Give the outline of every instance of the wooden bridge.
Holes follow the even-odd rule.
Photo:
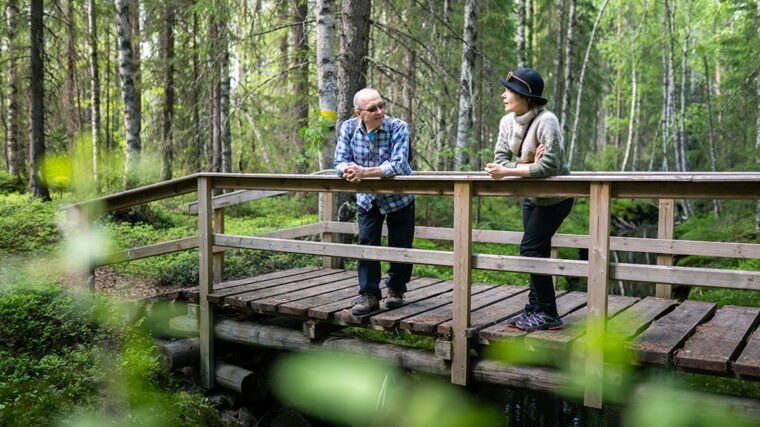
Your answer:
[[[514,178],[495,181],[483,174],[449,173],[367,180],[355,185],[329,175],[220,174],[202,173],[120,193],[74,206],[85,226],[96,214],[197,191],[198,235],[160,244],[131,249],[108,259],[110,264],[199,247],[200,281],[197,291],[185,292],[182,296],[198,303],[202,385],[213,388],[215,379],[214,338],[243,343],[291,349],[308,349],[318,345],[362,351],[355,343],[320,342],[321,330],[347,325],[379,329],[399,329],[436,338],[435,352],[371,349],[374,356],[394,360],[402,366],[450,375],[453,383],[465,385],[472,379],[554,390],[563,379],[543,368],[509,367],[485,359],[471,360],[470,349],[505,340],[519,340],[532,348],[565,349],[577,342],[621,341],[638,356],[638,362],[752,380],[760,379],[760,309],[728,306],[716,310],[716,304],[669,299],[671,284],[760,291],[760,272],[671,266],[674,254],[738,258],[760,258],[760,244],[747,244],[673,240],[674,199],[760,199],[760,173],[576,173],[570,176],[541,179]],[[589,197],[589,235],[555,235],[553,247],[589,248],[589,261],[531,258],[472,253],[472,242],[518,244],[522,233],[472,229],[472,204],[474,196],[529,196]],[[453,251],[389,248],[334,243],[336,233],[357,233],[356,224],[335,222],[334,192],[404,193],[451,196],[454,200],[454,228],[416,227],[416,238],[453,241]],[[453,267],[453,281],[414,277],[402,308],[355,317],[348,311],[358,290],[356,273],[335,268],[336,257],[390,261]],[[566,329],[528,333],[506,327],[505,320],[520,313],[527,299],[527,287],[471,283],[472,268],[588,278],[588,293],[572,292],[558,294],[558,307]],[[320,222],[257,236],[239,236],[224,234],[224,207],[285,191],[320,191]],[[237,248],[322,255],[322,266],[287,270],[223,283],[222,279],[224,249]],[[658,239],[609,237],[611,198],[659,199]],[[605,366],[604,349],[591,345],[585,347],[585,405],[601,408]],[[214,315],[228,309],[302,319],[304,333],[226,319]],[[637,298],[608,295],[608,283],[613,280],[656,283],[657,297]],[[610,262],[611,250],[657,253],[657,266]],[[211,198],[213,189],[245,190]],[[321,242],[296,240],[311,235],[321,235]]]

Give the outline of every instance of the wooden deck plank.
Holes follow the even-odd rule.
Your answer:
[[[696,332],[676,354],[674,359],[676,367],[680,369],[723,374],[729,372],[729,362],[737,356],[748,333],[757,322],[760,309],[756,308],[732,306],[723,306],[710,321],[698,327]]]
[[[654,321],[677,304],[678,301],[653,297],[647,297],[619,315],[614,317],[608,322],[607,329],[607,341],[627,341],[633,338],[637,335]]]
[[[451,305],[453,302],[453,282],[446,281],[433,289],[429,292],[424,292],[414,296],[414,300],[410,300],[409,303],[399,308],[372,315],[369,321],[372,326],[378,328],[389,328],[398,327],[401,320],[411,316],[446,305]],[[493,286],[478,284],[473,284],[471,288],[473,295],[490,290]],[[439,286],[445,284],[446,288],[445,292],[439,292]],[[346,318],[353,317],[348,313],[340,313],[341,317]]]
[[[347,290],[353,290],[355,294],[358,287],[358,279],[355,274],[350,274],[350,276],[340,280],[324,283],[311,287],[252,301],[248,304],[252,310],[261,313],[270,313],[281,312],[280,306],[291,302],[295,302],[313,297],[332,293],[336,291]]]
[[[733,367],[734,373],[741,379],[749,379],[756,380],[760,379],[760,327],[754,333],[739,357]]]
[[[352,307],[352,301],[357,297],[356,293],[354,295],[346,299],[329,303],[319,306],[310,308],[308,312],[308,317],[320,320],[324,320],[333,318],[335,314]],[[438,286],[443,282],[438,279],[426,278],[418,278],[407,283],[407,291],[405,301],[408,302],[420,292],[424,292],[423,289],[434,288]],[[444,290],[440,290],[442,293]]]
[[[510,309],[489,311],[478,315],[479,322],[482,322],[480,328],[476,328],[477,324],[473,320],[473,326],[469,335],[473,336],[481,329],[498,324],[504,320],[523,312],[524,305],[528,302],[525,298],[522,307],[510,307]],[[563,318],[570,313],[586,305],[587,298],[585,293],[579,292],[565,292],[561,291],[557,293],[557,308],[559,316]],[[501,323],[504,328],[499,329],[499,335],[500,339],[515,339],[526,335],[528,332],[519,329],[507,327],[506,323]]]
[[[399,325],[401,329],[428,334],[436,333],[438,324],[452,320],[452,307],[447,305],[412,316],[402,320]],[[522,286],[494,286],[492,290],[473,295],[471,299],[471,320],[477,310],[488,306],[511,297],[527,290]]]
[[[641,362],[668,366],[672,364],[672,356],[675,350],[681,346],[694,331],[698,325],[714,314],[716,308],[716,304],[686,300],[671,312],[656,321],[629,344],[629,348],[636,353],[638,360]]]
[[[243,308],[249,307],[252,301],[285,294],[296,291],[342,280],[352,277],[355,273],[347,271],[340,271],[334,274],[329,274],[298,281],[281,284],[277,286],[269,286],[252,290],[245,293],[228,296],[224,298],[224,304],[228,305],[232,307]]]
[[[269,280],[256,281],[245,285],[228,288],[216,291],[209,295],[209,301],[218,304],[222,303],[226,297],[238,295],[257,290],[310,279],[339,273],[344,270],[332,269],[319,269],[300,274],[281,277]]]
[[[585,334],[587,315],[587,307],[584,307],[563,317],[564,328],[560,330],[535,331],[525,336],[524,341],[526,346],[532,346],[538,348],[542,348],[560,350],[565,350],[569,349],[570,344]],[[633,297],[610,295],[607,308],[608,311],[607,318],[613,318],[636,304],[641,299]],[[507,326],[502,321],[501,325]]]
[[[243,278],[214,284],[214,291],[265,281],[290,276],[306,273],[312,271],[318,270],[320,268],[311,266],[285,270],[281,270],[250,277]],[[182,290],[182,297],[187,299],[193,302],[197,302],[199,293],[198,286]]]

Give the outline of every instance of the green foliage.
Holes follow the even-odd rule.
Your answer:
[[[0,194],[0,253],[20,254],[25,253],[48,253],[55,249],[61,235],[55,222],[56,208],[53,204],[44,202],[29,195],[12,194]]]
[[[25,187],[22,181],[18,179],[11,177],[8,173],[4,171],[0,171],[0,195],[4,195],[10,193],[20,193],[24,191]]]

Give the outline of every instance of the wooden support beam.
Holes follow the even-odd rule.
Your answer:
[[[675,203],[674,199],[659,199],[658,231],[658,239],[665,239],[672,240],[674,236],[674,225]],[[656,296],[660,298],[671,298],[672,292],[672,286],[667,284],[656,283]],[[669,254],[657,254],[657,265],[666,266],[673,266],[673,256]]]
[[[588,279],[588,303],[586,353],[584,405],[601,409],[603,401],[603,393],[604,339],[606,332],[607,298],[608,294],[609,266],[609,248],[611,184],[606,182],[592,182],[590,190],[590,204],[589,231],[590,241]]]
[[[212,225],[212,210],[211,206],[213,182],[211,178],[205,177],[198,177],[198,231],[199,239],[198,243],[199,251],[199,299],[200,317],[199,324],[200,346],[200,372],[202,386],[207,389],[213,388],[215,381],[214,354],[214,324],[213,307],[208,300],[208,295],[213,292],[214,270],[213,242],[214,232]]]
[[[224,251],[220,251],[213,254],[214,259],[213,266],[214,269],[213,274],[213,282],[217,284],[222,282],[224,267]],[[213,209],[214,217],[214,234],[224,234],[224,229],[225,209],[223,208]]]
[[[334,193],[326,192],[321,192],[319,195],[319,219],[321,222],[334,221],[337,219]],[[323,268],[339,268],[339,259],[334,257],[322,257],[322,264]],[[320,241],[330,243],[335,242],[335,234],[328,232],[322,232]]]
[[[469,340],[466,332],[470,325],[470,304],[472,257],[472,220],[471,216],[472,182],[457,182],[454,186],[454,273],[453,318],[452,343],[451,379],[454,384],[467,385],[468,381],[469,361]]]

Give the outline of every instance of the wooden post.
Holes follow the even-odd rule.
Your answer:
[[[199,248],[199,298],[200,318],[199,325],[200,347],[200,372],[202,386],[207,389],[213,389],[215,380],[214,357],[214,348],[213,344],[214,332],[213,306],[208,303],[208,294],[213,291],[213,236],[214,232],[212,226],[212,190],[213,184],[211,178],[205,177],[198,177],[198,214]]]
[[[454,278],[452,345],[451,380],[454,384],[467,385],[469,366],[469,344],[466,332],[470,325],[470,305],[472,253],[472,220],[471,216],[472,182],[455,182],[454,187]]]
[[[335,202],[334,193],[328,192],[319,193],[319,209],[320,221],[336,221]],[[322,264],[323,268],[339,268],[339,259],[334,257],[322,257]],[[335,242],[335,237],[334,233],[324,232],[321,235],[321,242]]]
[[[674,227],[675,205],[674,199],[659,199],[659,205],[658,228],[658,239],[674,239]],[[656,286],[656,296],[660,298],[671,298],[672,294],[672,286],[667,284],[662,284],[658,283]],[[664,266],[673,266],[673,255],[669,254],[657,254],[657,265]]]
[[[213,255],[214,260],[213,267],[213,283],[221,283],[223,273],[225,252],[220,252]],[[214,210],[214,232],[220,234],[224,234],[224,218],[225,208],[219,208]]]
[[[611,184],[607,182],[592,182],[590,189],[589,245],[587,307],[588,305],[587,326],[584,405],[601,409],[603,400],[603,381],[604,351],[603,345],[606,332],[607,300],[608,294],[609,264],[609,245]]]
[[[550,250],[550,258],[555,259],[559,259],[559,248],[554,246],[552,246]],[[552,278],[553,285],[556,291],[558,279],[557,275],[553,275]]]

